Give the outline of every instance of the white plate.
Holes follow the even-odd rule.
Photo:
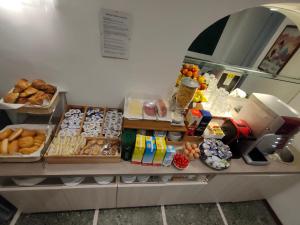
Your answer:
[[[86,177],[62,177],[60,178],[61,180],[64,184],[64,185],[69,186],[75,186],[80,184],[85,178]]]
[[[36,151],[34,153],[25,155],[25,154],[6,155],[0,154],[0,162],[32,162],[37,161],[41,159],[41,153],[44,148],[45,143],[47,143],[50,137],[55,125],[39,124],[17,124],[15,125],[9,125],[2,129],[1,132],[9,128],[13,129],[22,128],[30,130],[44,130],[46,133],[46,139],[43,145]]]

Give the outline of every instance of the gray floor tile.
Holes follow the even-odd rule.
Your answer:
[[[229,225],[276,225],[275,221],[266,207],[263,201],[249,201],[251,202],[231,203],[222,203],[221,206],[224,214],[227,220]]]
[[[23,214],[20,216],[16,224],[17,225],[92,225],[93,221],[94,212],[93,210],[90,210],[86,211],[79,211],[63,212],[45,213]]]
[[[223,222],[218,210],[216,204],[193,204],[189,205],[183,205],[165,206],[166,216],[167,221],[168,225],[223,225]]]
[[[98,225],[163,225],[161,213],[161,208],[159,207],[143,207],[141,208],[132,208],[114,209],[100,210],[99,212]]]

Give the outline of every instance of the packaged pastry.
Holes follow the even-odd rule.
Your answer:
[[[56,136],[52,141],[48,149],[47,154],[47,155],[52,156],[64,156],[77,155],[80,151],[86,144],[86,140],[84,137],[80,136]]]
[[[90,139],[92,140],[88,140],[86,146],[85,146],[80,150],[78,154],[81,155],[94,155],[113,156],[119,154],[120,150],[120,145],[119,140],[115,139],[116,140],[100,139]]]

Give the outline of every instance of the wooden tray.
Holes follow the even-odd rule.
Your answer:
[[[45,155],[44,157],[45,161],[49,164],[80,164],[99,163],[117,163],[121,161],[121,154],[114,156],[97,156],[81,155],[71,156],[49,156]]]

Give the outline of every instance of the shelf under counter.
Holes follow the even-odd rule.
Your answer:
[[[0,163],[0,177],[34,176],[84,176],[107,175],[124,175],[128,174],[137,175],[141,174],[146,175],[180,174],[235,174],[300,174],[300,158],[298,153],[295,159],[294,163],[288,164],[276,161],[272,161],[269,165],[261,166],[254,166],[246,164],[243,159],[231,159],[231,165],[228,169],[220,171],[214,170],[208,167],[198,160],[191,162],[188,168],[184,170],[178,170],[172,166],[168,167],[146,166],[132,164],[126,161],[122,161],[118,163],[81,164],[46,164],[42,162],[26,163]]]
[[[124,118],[123,124],[123,128],[136,129],[154,130],[161,131],[169,131],[182,132],[186,132],[187,130],[185,126],[181,126],[171,125],[171,122],[165,121],[144,120],[143,119],[137,120],[132,120]]]

